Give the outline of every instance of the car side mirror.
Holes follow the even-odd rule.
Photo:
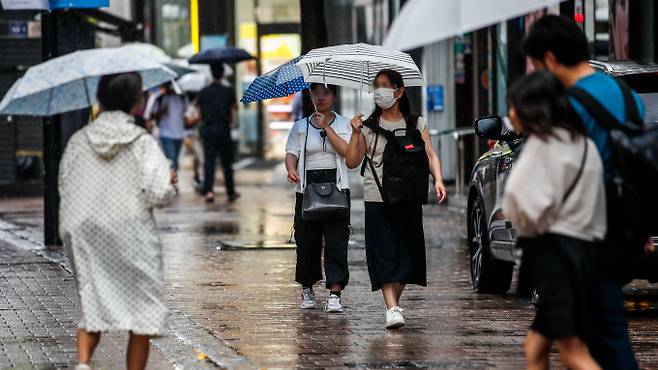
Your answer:
[[[474,125],[474,129],[477,136],[487,139],[492,140],[501,140],[502,138],[503,122],[501,117],[497,116],[485,116],[479,118],[475,120]]]

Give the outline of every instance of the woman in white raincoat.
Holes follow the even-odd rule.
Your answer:
[[[130,331],[130,338],[127,354],[128,369],[143,369],[146,365],[149,347],[149,337],[165,334],[167,307],[165,301],[162,249],[153,214],[153,208],[166,204],[174,194],[176,178],[170,169],[170,165],[153,137],[134,123],[132,113],[143,104],[140,75],[134,72],[101,77],[97,95],[102,111],[97,119],[76,133],[69,141],[60,165],[59,186],[61,196],[60,215],[60,235],[73,262],[81,303],[82,317],[78,327],[78,369],[88,369],[92,354],[103,331]]]

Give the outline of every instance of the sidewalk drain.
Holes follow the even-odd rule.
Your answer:
[[[384,369],[397,369],[402,368],[415,369],[426,369],[430,368],[447,369],[477,369],[492,368],[496,366],[492,363],[475,361],[434,361],[430,362],[424,361],[401,361],[399,362],[370,362],[348,363],[343,364],[348,368],[359,369],[369,369],[373,368]]]

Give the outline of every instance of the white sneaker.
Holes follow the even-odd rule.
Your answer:
[[[342,313],[343,311],[343,307],[341,303],[341,298],[335,294],[331,294],[327,299],[325,305],[325,311],[329,313]]]
[[[92,368],[87,364],[78,364],[75,368],[75,370],[92,370]]]
[[[305,309],[315,309],[317,306],[316,300],[314,292],[312,288],[303,288],[302,293],[302,301],[300,305],[300,308]]]
[[[386,310],[386,322],[385,327],[388,329],[394,329],[399,328],[405,325],[405,320],[401,312],[400,308],[396,306],[396,307]]]

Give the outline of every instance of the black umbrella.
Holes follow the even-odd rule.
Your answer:
[[[246,51],[244,49],[232,47],[220,47],[206,50],[197,54],[189,59],[189,63],[202,64],[235,63],[247,60],[254,59],[254,57]]]

